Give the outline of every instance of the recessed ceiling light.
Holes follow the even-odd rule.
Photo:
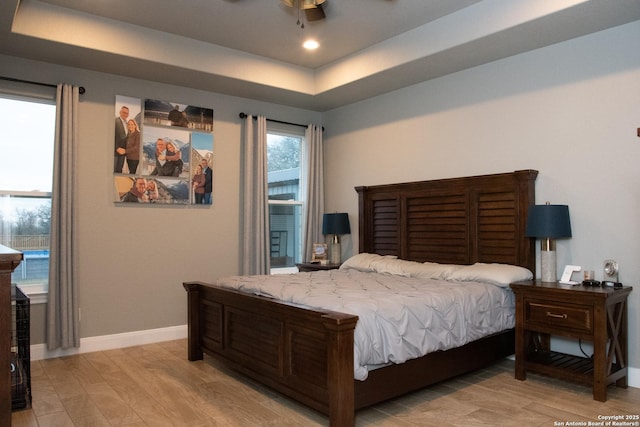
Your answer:
[[[308,40],[303,43],[303,47],[306,49],[311,50],[317,49],[319,47],[319,43],[317,41],[313,40]]]

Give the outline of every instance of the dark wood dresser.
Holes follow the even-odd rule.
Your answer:
[[[617,287],[597,287],[577,285],[566,285],[536,281],[514,283],[510,285],[516,296],[516,352],[515,379],[526,380],[526,371],[532,371],[593,386],[593,399],[605,402],[607,394],[607,385],[614,383],[620,387],[627,388],[628,364],[627,298],[632,290],[630,286]],[[550,340],[551,335],[572,338],[593,343],[593,354],[582,357],[551,351]]]
[[[0,369],[0,426],[11,427],[11,373],[9,367],[11,363],[11,333],[12,329],[11,290],[11,274],[23,259],[23,254],[0,244]]]

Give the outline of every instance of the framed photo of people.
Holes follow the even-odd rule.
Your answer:
[[[323,243],[314,243],[313,246],[312,257],[311,261],[314,262],[318,262],[325,261],[328,259],[327,255],[327,244]]]
[[[188,205],[211,205],[213,201],[213,162],[214,158],[213,109],[151,99],[142,99],[117,95],[115,103],[114,170],[115,203],[136,203],[165,205],[169,204]]]

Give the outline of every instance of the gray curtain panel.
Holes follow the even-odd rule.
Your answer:
[[[77,238],[74,225],[76,208],[75,173],[76,166],[75,157],[75,149],[78,143],[78,110],[79,88],[66,84],[58,84],[57,89],[56,130],[55,139],[50,238],[50,262],[46,336],[48,349],[80,347],[77,277]]]
[[[245,120],[245,126],[242,173],[243,179],[242,187],[243,195],[243,213],[242,250],[241,254],[243,275],[262,274],[269,274],[270,267],[269,248],[269,242],[267,238],[267,232],[269,224],[267,165],[267,130],[266,117],[258,115],[254,129],[253,116],[248,115]]]
[[[301,183],[301,187],[305,193],[304,197],[305,203],[304,218],[305,224],[305,228],[303,248],[303,261],[310,260],[312,255],[313,243],[317,243],[324,242],[324,237],[321,232],[322,218],[324,211],[324,178],[323,147],[323,135],[322,128],[310,123],[305,132],[305,142],[302,153],[302,160],[301,165],[303,169],[301,175],[304,184]]]

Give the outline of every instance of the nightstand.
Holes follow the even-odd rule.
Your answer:
[[[300,272],[305,272],[325,270],[331,270],[338,269],[341,264],[325,264],[305,262],[306,263],[297,263],[295,264],[298,268]]]
[[[625,286],[620,288],[575,286],[537,281],[516,282],[510,285],[516,295],[516,320],[515,379],[525,380],[527,371],[536,372],[559,378],[580,382],[593,386],[593,400],[606,401],[608,385],[614,383],[619,387],[627,388],[627,298],[633,287]],[[550,340],[551,335],[566,337],[593,342],[593,355],[589,357],[582,357],[551,351]]]

